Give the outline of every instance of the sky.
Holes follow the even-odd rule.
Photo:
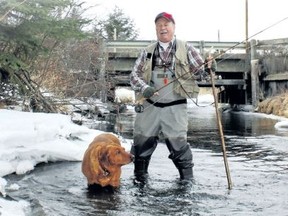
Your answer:
[[[116,5],[123,10],[124,14],[133,20],[140,34],[138,40],[156,40],[154,21],[157,14],[164,11],[172,14],[175,20],[176,26],[176,37],[180,39],[191,41],[197,41],[201,40],[208,41],[231,41],[240,42],[245,40],[246,36],[245,26],[246,20],[246,13],[245,4],[246,0],[196,0],[146,0],[142,1],[128,0],[82,0],[85,2],[84,6],[98,5],[87,11],[87,17],[95,17],[99,18],[104,17],[109,13],[111,13]],[[287,28],[288,24],[287,0],[248,0],[248,38],[259,40],[284,38],[288,38],[288,32]],[[270,26],[284,19],[284,21],[271,28],[264,30]]]
[[[95,136],[104,132],[94,129],[90,129],[85,126],[80,126],[72,123],[71,116],[60,114],[35,113],[12,110],[0,109],[0,173],[0,216],[25,216],[25,210],[29,209],[30,203],[25,200],[13,201],[5,199],[2,195],[9,195],[9,191],[16,190],[21,190],[20,186],[16,184],[11,184],[4,177],[10,174],[14,173],[22,175],[28,172],[32,172],[37,164],[45,162],[68,161],[82,161],[84,153],[88,146]],[[288,120],[282,117],[276,117],[280,121],[276,123],[275,128],[288,130]],[[213,99],[212,95],[207,94],[198,96],[198,104],[212,103]],[[120,135],[120,139],[124,148],[129,151],[131,146],[132,140],[124,140]],[[191,101],[187,106],[195,106]],[[254,113],[258,115],[268,116],[268,115]],[[269,118],[276,118],[274,116],[269,115]],[[121,97],[126,97],[123,93]],[[76,137],[80,139],[70,139]]]

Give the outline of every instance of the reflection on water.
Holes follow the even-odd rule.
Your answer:
[[[220,139],[215,116],[215,110],[214,106],[198,107],[189,105],[189,127],[188,140],[192,148],[194,159],[194,181],[193,185],[184,186],[179,184],[178,173],[172,162],[168,157],[169,153],[165,145],[160,143],[152,157],[149,169],[149,183],[143,188],[139,188],[132,183],[133,173],[133,163],[122,167],[121,188],[113,194],[105,193],[91,195],[86,192],[86,180],[80,171],[81,163],[77,162],[70,163],[66,162],[38,166],[33,172],[24,176],[17,176],[11,175],[9,181],[19,183],[21,190],[8,193],[14,198],[29,200],[32,205],[32,215],[131,215],[226,215],[287,215],[288,209],[287,175],[288,165],[288,134],[284,131],[280,132],[274,129],[274,124],[279,121],[247,113],[235,112],[222,112],[222,121],[232,181],[232,190],[228,190],[222,155]],[[93,127],[103,130],[116,132],[126,138],[125,142],[132,143],[133,123],[135,114],[131,108],[127,112],[115,117],[118,124],[99,123]]]

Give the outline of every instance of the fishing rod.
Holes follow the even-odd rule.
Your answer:
[[[276,22],[261,30],[247,38],[243,40],[228,48],[222,52],[214,56],[211,60],[211,61],[214,60],[230,50],[232,50],[241,44],[243,44],[249,40],[250,39],[254,37],[259,34],[260,34],[269,29],[288,19],[288,17],[286,17]],[[156,88],[156,92],[159,91],[172,83],[178,80],[189,73],[191,73],[192,72],[188,71],[177,77],[175,77],[175,79],[169,82],[165,85],[157,89]],[[202,68],[201,67],[205,66],[208,62],[204,63],[206,62],[203,63],[197,67],[197,71],[198,71]]]
[[[228,48],[222,52],[214,56],[213,57],[211,60],[212,61],[226,53],[230,50],[232,50],[241,44],[247,43],[248,40],[265,31],[271,28],[288,19],[288,17],[286,17],[278,21],[259,31],[247,38],[243,40]],[[185,76],[189,73],[192,73],[189,71],[184,72],[184,73],[170,81],[165,85],[155,90],[155,92],[157,92],[169,85],[170,85],[181,78]],[[136,113],[138,111],[142,112],[145,110],[142,104],[146,98],[142,97],[135,103],[135,109]],[[196,72],[195,73],[197,72],[209,62],[204,62],[196,68]],[[225,60],[227,57],[226,58],[221,60],[222,61],[218,61],[218,63]],[[195,103],[193,100],[192,101]]]
[[[211,51],[209,54],[209,61],[203,63],[199,66],[198,67],[196,72],[197,72],[201,69],[200,68],[207,64],[209,69],[211,81],[213,95],[214,99],[216,115],[218,128],[219,130],[221,141],[222,151],[224,162],[226,174],[228,185],[228,189],[231,190],[232,188],[232,182],[229,167],[227,158],[225,141],[224,136],[221,120],[218,108],[218,101],[215,84],[214,77],[211,67],[212,61],[224,54],[223,53],[219,53],[219,54],[213,57],[211,55]],[[288,19],[288,17],[286,17],[281,20],[269,26],[240,42],[239,42],[225,50],[224,53],[227,53],[228,51],[233,49],[239,45],[245,42],[247,43],[248,40],[280,23],[287,19]],[[178,80],[187,74],[191,72],[189,71],[188,71],[177,77],[163,86],[157,89],[155,92],[159,91],[162,89]],[[145,111],[143,106],[141,111]],[[210,68],[209,66],[210,63]]]

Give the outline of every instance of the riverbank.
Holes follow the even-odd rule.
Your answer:
[[[270,97],[264,100],[259,103],[256,109],[253,109],[252,105],[241,105],[235,106],[234,105],[233,110],[246,111],[250,112],[253,111],[257,113],[271,114],[282,117],[288,118],[288,92],[286,92],[272,97]],[[210,94],[213,95],[212,88],[200,88],[199,96],[200,95]],[[225,104],[221,104],[222,111],[223,110],[227,109],[232,108]]]
[[[288,118],[288,93],[284,93],[282,94],[268,98],[258,104],[258,106],[255,110],[255,112],[263,113],[267,114],[271,114]]]

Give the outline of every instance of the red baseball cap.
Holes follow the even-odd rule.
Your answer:
[[[169,21],[174,23],[175,24],[174,18],[173,18],[172,14],[170,14],[166,12],[161,12],[163,13],[159,13],[156,17],[155,20],[155,24],[159,18],[164,18]]]

